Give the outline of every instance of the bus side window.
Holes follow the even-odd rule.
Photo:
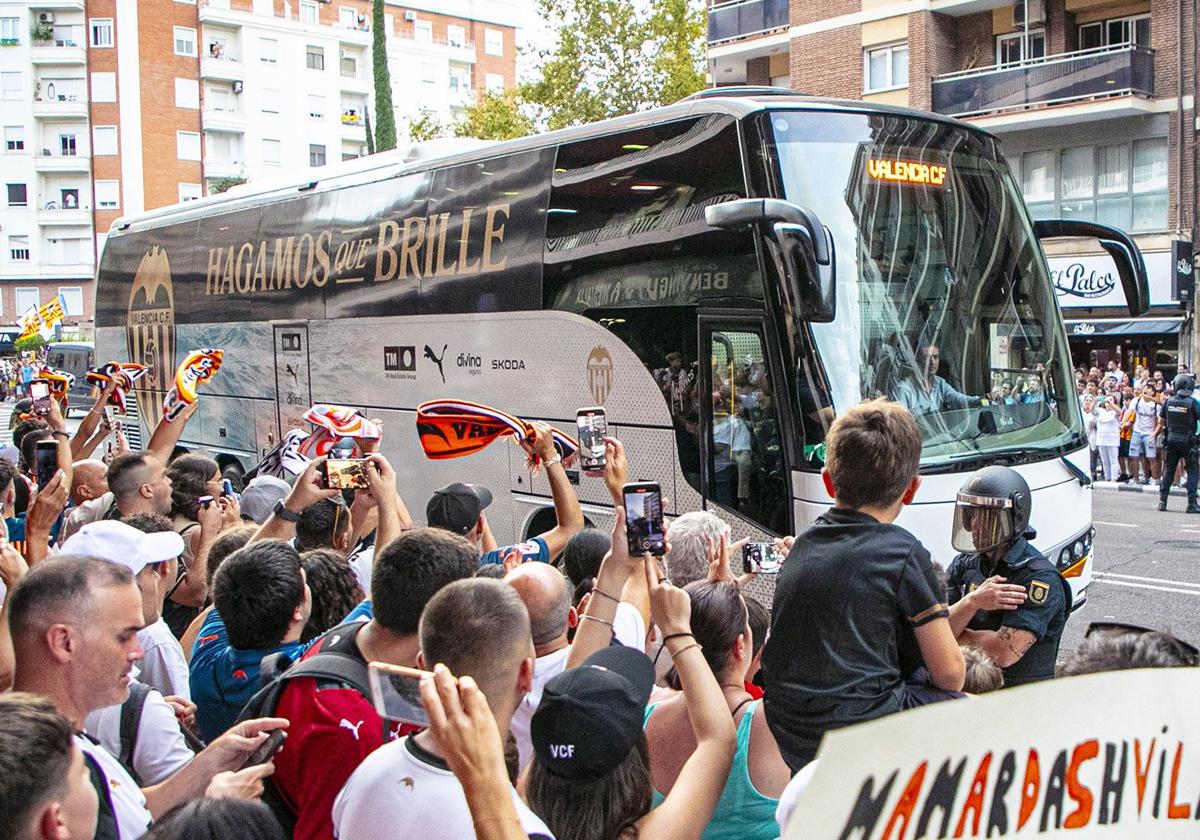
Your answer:
[[[708,428],[709,477],[706,497],[779,534],[786,532],[789,519],[790,494],[777,411],[761,333],[749,330],[720,330],[711,333],[711,398],[706,401],[710,414]]]

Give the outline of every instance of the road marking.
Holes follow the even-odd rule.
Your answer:
[[[1135,524],[1093,520],[1094,524],[1109,526],[1132,528],[1139,528],[1141,525]]]
[[[1095,572],[1094,579],[1107,584],[1160,591],[1172,592],[1196,596],[1200,596],[1200,583],[1196,583],[1138,576],[1116,574],[1112,573]],[[1171,584],[1168,586],[1156,585],[1158,584]]]

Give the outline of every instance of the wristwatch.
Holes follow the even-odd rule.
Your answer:
[[[296,523],[300,520],[301,515],[286,508],[283,500],[278,500],[273,509],[273,515],[287,522]]]

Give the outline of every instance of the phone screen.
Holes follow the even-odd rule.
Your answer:
[[[283,745],[287,738],[287,732],[282,729],[271,730],[266,740],[243,762],[242,768],[250,767],[267,763]]]
[[[47,441],[39,441],[36,446],[36,481],[39,488],[44,488],[53,477],[58,468],[58,454],[57,443],[52,440]]]
[[[773,543],[765,542],[749,542],[743,546],[742,552],[743,558],[743,571],[747,573],[777,574],[784,560],[784,555],[776,550]]]
[[[429,727],[429,719],[421,702],[419,686],[420,679],[426,672],[371,661],[369,665],[369,679],[373,705],[380,717],[422,727]]]
[[[626,527],[630,554],[639,554],[646,552],[657,555],[663,555],[665,548],[665,532],[662,509],[661,493],[658,483],[640,483],[625,485],[623,497],[626,517]]]
[[[606,415],[602,407],[580,409],[577,415],[577,426],[580,449],[580,468],[585,471],[601,470],[606,466],[605,443],[604,438],[608,435]]]
[[[349,458],[345,459],[335,458],[329,458],[325,463],[325,487],[332,489],[368,489],[368,484],[365,469],[366,459],[359,459]]]
[[[47,382],[36,380],[30,381],[30,395],[32,399],[34,412],[37,414],[45,414],[49,413],[50,407],[50,390]]]

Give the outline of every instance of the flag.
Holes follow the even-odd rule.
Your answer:
[[[478,452],[499,438],[510,436],[532,445],[536,438],[536,431],[530,423],[494,408],[463,400],[444,399],[424,402],[417,407],[417,427],[421,446],[427,458],[437,460],[460,457]],[[564,462],[569,462],[578,451],[578,442],[554,428],[550,430],[557,453]]]
[[[20,319],[19,322],[21,329],[18,340],[26,338],[40,332],[42,328],[42,324],[37,305],[30,307]]]

